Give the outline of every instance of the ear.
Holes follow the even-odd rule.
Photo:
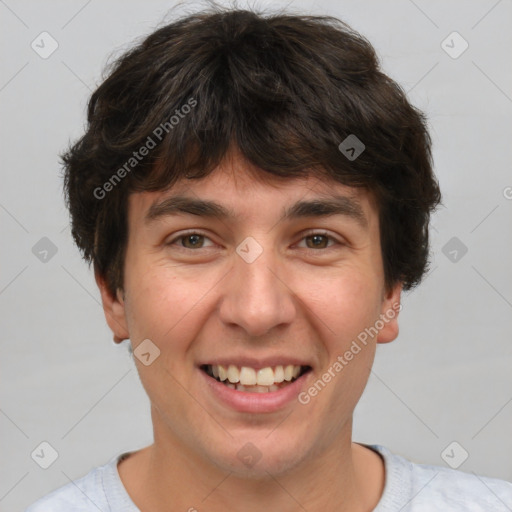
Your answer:
[[[402,308],[400,301],[402,287],[402,283],[399,283],[390,290],[386,291],[382,304],[380,319],[384,324],[377,337],[377,343],[387,343],[393,341],[397,337],[399,332],[398,319],[398,315]]]
[[[105,278],[95,271],[95,280],[100,290],[103,308],[106,320],[113,333],[113,338],[115,343],[120,343],[124,340],[129,338],[129,334],[126,321],[124,300],[120,289],[117,289],[114,297],[106,285]]]

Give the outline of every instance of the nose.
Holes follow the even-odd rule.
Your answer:
[[[224,292],[220,308],[220,317],[223,323],[230,327],[237,326],[243,329],[248,336],[258,337],[266,334],[274,328],[291,324],[296,314],[296,306],[293,293],[289,286],[286,273],[271,249],[266,248],[254,261],[250,262],[237,254],[233,255],[234,261],[233,267],[226,277]]]

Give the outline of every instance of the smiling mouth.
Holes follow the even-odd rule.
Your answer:
[[[240,367],[233,365],[224,366],[222,365],[203,365],[199,368],[212,378],[232,389],[239,391],[253,393],[266,393],[278,391],[287,386],[311,370],[311,366],[285,365],[280,365],[273,367],[267,367],[259,369],[244,366]]]

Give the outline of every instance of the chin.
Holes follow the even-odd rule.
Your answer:
[[[222,449],[220,444],[215,444],[217,448],[213,454],[210,446],[205,448],[210,452],[207,456],[209,461],[214,461],[217,466],[223,470],[231,472],[242,478],[259,479],[266,479],[279,476],[292,470],[299,465],[307,457],[308,451],[304,440],[300,441],[295,430],[294,435],[283,430],[279,435],[275,432],[269,435],[269,431],[252,433],[246,432],[233,438],[228,438]]]

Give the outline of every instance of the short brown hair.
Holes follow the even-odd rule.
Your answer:
[[[440,201],[440,191],[432,169],[431,144],[424,114],[409,103],[403,89],[381,71],[373,45],[343,22],[328,16],[302,16],[283,13],[267,15],[251,11],[216,7],[180,19],[159,29],[114,62],[105,81],[93,92],[88,105],[88,125],[85,134],[63,154],[65,199],[71,215],[73,238],[84,256],[105,279],[111,293],[123,288],[123,271],[127,237],[127,199],[130,192],[164,190],[183,178],[201,178],[212,172],[233,146],[265,176],[295,177],[309,175],[333,179],[344,185],[366,188],[377,199],[385,280],[388,288],[400,281],[406,290],[419,283],[426,270],[429,250],[428,227],[430,215]],[[364,152],[352,160],[337,147],[349,136],[356,136],[364,145]]]

